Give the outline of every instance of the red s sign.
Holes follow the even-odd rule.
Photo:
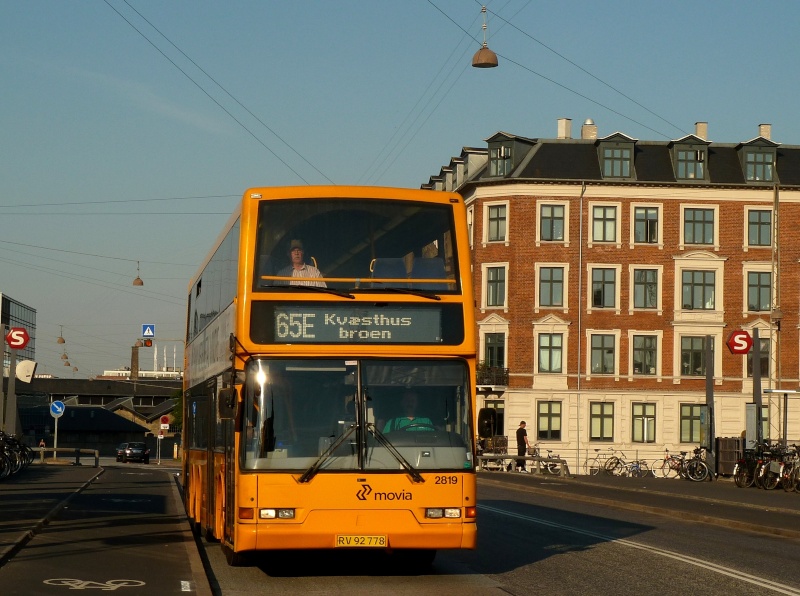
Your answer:
[[[738,354],[736,355],[747,354],[753,346],[753,339],[749,333],[745,330],[734,330],[730,334],[726,343],[732,354]]]
[[[26,329],[21,327],[11,327],[6,335],[5,339],[11,349],[24,349],[28,344],[30,337]]]

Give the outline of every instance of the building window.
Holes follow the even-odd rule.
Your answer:
[[[484,336],[484,343],[485,347],[484,356],[484,361],[487,366],[498,367],[504,368],[505,354],[505,333],[486,333]]]
[[[545,307],[556,307],[563,306],[564,276],[564,269],[560,267],[541,267],[539,277],[539,305]]]
[[[592,307],[603,308],[608,307],[613,308],[616,304],[616,269],[594,268],[592,271]]]
[[[506,205],[490,205],[488,208],[488,241],[504,241],[506,238]]]
[[[631,148],[603,148],[603,173],[604,177],[627,178],[631,176]]]
[[[681,376],[705,376],[706,369],[705,354],[705,337],[691,336],[683,336],[681,339]],[[713,337],[712,339],[712,349],[713,347]]]
[[[648,403],[634,403],[632,406],[632,442],[639,443],[655,443],[656,404]]]
[[[486,284],[486,307],[502,307],[505,303],[505,267],[488,267],[486,270],[487,279]]]
[[[690,179],[704,179],[704,172],[705,150],[677,150],[677,173],[676,177],[683,180]]]
[[[540,220],[540,239],[543,241],[564,241],[565,215],[565,210],[563,205],[541,205]]]
[[[654,269],[634,269],[634,308],[657,308],[658,302],[658,271]]]
[[[747,273],[748,287],[748,311],[753,312],[762,312],[771,310],[771,278],[772,276],[770,272],[751,272]]]
[[[655,375],[656,371],[657,357],[657,337],[648,335],[635,335],[633,338],[633,373],[639,375]]]
[[[505,435],[505,420],[504,422],[505,414],[504,407],[506,403],[502,400],[485,400],[484,407],[495,410],[496,420],[496,425],[494,429],[493,436],[501,436]]]
[[[711,310],[715,308],[715,271],[693,271],[682,270],[682,299],[683,309],[688,310],[694,309]]]
[[[615,335],[596,334],[591,336],[591,374],[614,374],[615,358]]]
[[[770,349],[771,343],[769,338],[759,338],[759,349],[760,371],[761,378],[765,379],[770,376]],[[746,355],[747,361],[747,377],[752,379],[753,375],[754,351],[752,348]]]
[[[590,405],[590,441],[602,441],[609,442],[613,441],[614,404],[603,402],[592,402]]]
[[[748,151],[745,155],[745,173],[747,181],[773,181],[773,164],[774,160],[772,152],[766,152]]]
[[[593,209],[593,242],[616,242],[616,230],[617,210],[615,206],[595,206]]]
[[[489,149],[490,167],[490,176],[503,176],[507,175],[511,172],[512,164],[512,151],[511,146],[496,146]]]
[[[748,213],[748,246],[771,246],[771,218],[772,212],[768,210],[750,210]]]
[[[708,406],[696,404],[681,404],[680,435],[680,443],[700,443],[701,421]]]
[[[658,244],[658,215],[659,209],[652,207],[636,207],[634,211],[634,243],[647,243]]]
[[[538,363],[538,372],[543,373],[562,373],[563,349],[563,334],[543,334],[538,335],[539,346]]]
[[[562,406],[561,402],[538,402],[537,423],[537,440],[561,440],[561,434],[562,420],[561,418]]]
[[[684,210],[684,242],[687,244],[714,244],[714,209],[708,209],[688,208]]]

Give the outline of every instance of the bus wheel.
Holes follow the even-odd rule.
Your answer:
[[[223,544],[221,548],[225,556],[228,565],[232,567],[240,567],[249,565],[251,560],[249,554],[250,553],[238,552],[234,552],[232,548],[227,544]]]

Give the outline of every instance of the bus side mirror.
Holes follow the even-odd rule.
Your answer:
[[[496,410],[493,408],[483,408],[479,410],[478,417],[478,434],[481,439],[492,438],[495,434],[495,430],[497,426],[497,421]]]
[[[237,393],[235,388],[224,388],[219,391],[218,398],[218,412],[219,418],[225,420],[230,419],[234,419],[236,415]]]

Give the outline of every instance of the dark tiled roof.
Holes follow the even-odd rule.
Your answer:
[[[515,151],[525,146],[531,145],[525,155],[514,155],[514,172],[504,177],[488,176],[488,168],[478,172],[472,172],[467,185],[474,183],[506,183],[512,179],[541,181],[580,180],[599,182],[604,180],[599,149],[605,142],[629,141],[634,148],[634,175],[629,179],[610,179],[610,183],[695,184],[709,183],[724,185],[738,185],[762,188],[770,183],[746,182],[741,159],[741,152],[749,146],[775,147],[777,182],[784,186],[800,186],[800,146],[784,146],[759,137],[746,143],[730,144],[708,142],[689,134],[678,141],[663,142],[655,141],[639,141],[616,135],[612,135],[603,139],[530,139],[500,132],[490,137],[486,141],[495,142],[509,139],[516,142]],[[674,144],[678,143],[695,144],[707,151],[706,180],[690,181],[676,180],[672,155]]]
[[[576,144],[568,143],[545,143],[540,146],[530,161],[520,173],[518,177],[535,179],[540,178],[570,180],[595,180],[601,178],[596,145],[587,143]]]
[[[734,147],[730,146],[715,146],[711,145],[708,150],[708,172],[711,182],[716,183],[741,184],[745,184],[744,175],[739,157]]]

